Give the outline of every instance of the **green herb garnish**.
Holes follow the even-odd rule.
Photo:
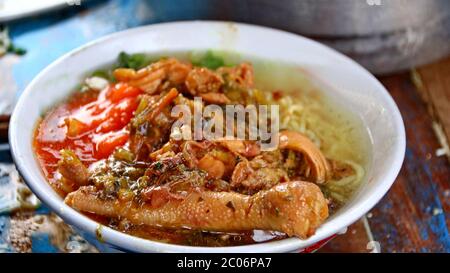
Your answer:
[[[8,46],[7,51],[7,52],[15,54],[21,56],[25,55],[27,51],[25,49],[18,47],[17,47],[13,44],[12,43]]]
[[[160,162],[156,162],[154,165],[155,170],[161,170],[163,168],[163,164]]]
[[[118,60],[117,67],[126,68],[136,69],[136,70],[144,67],[148,65],[151,61],[146,55],[141,53],[133,54],[128,54],[124,52],[121,52],[118,57]]]
[[[98,77],[103,78],[109,81],[113,81],[114,79],[114,78],[110,70],[102,69],[94,71],[91,75],[91,77]]]
[[[225,66],[225,62],[224,62],[223,58],[217,56],[212,53],[214,52],[208,51],[207,53],[198,60],[192,60],[192,62],[194,66],[205,67],[209,69],[213,69],[214,70],[220,67]]]
[[[16,46],[12,43],[10,38],[9,36],[9,32],[7,28],[0,24],[0,56],[4,55],[6,53],[10,53],[22,56],[22,55],[26,54],[26,50],[22,48]]]

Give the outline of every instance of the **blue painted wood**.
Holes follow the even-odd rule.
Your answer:
[[[59,249],[52,245],[49,235],[45,233],[36,233],[31,236],[32,242],[32,244],[31,251],[35,253],[60,253]]]
[[[15,252],[11,246],[9,242],[8,238],[10,223],[10,219],[8,215],[0,215],[0,253],[11,253]]]
[[[154,1],[123,0],[97,1],[92,0],[83,3],[81,7],[71,6],[61,11],[46,14],[11,23],[9,26],[11,38],[16,45],[27,50],[27,52],[13,68],[13,75],[20,94],[29,82],[44,68],[56,59],[69,51],[86,43],[107,34],[133,27],[160,21],[152,12],[150,6],[152,6]]]
[[[448,159],[444,156],[436,157],[435,152],[440,146],[432,127],[433,121],[428,113],[425,105],[411,81],[408,73],[399,75],[381,78],[399,107],[405,123],[407,139],[407,146],[404,164],[399,176],[390,191],[372,211],[373,216],[369,220],[370,225],[375,239],[381,243],[382,251],[391,252],[450,252],[449,220],[450,204],[450,168]]]
[[[10,153],[9,150],[0,150],[0,163],[10,163],[12,162],[12,158]]]
[[[190,10],[190,12],[179,14],[172,12],[168,15],[162,15],[169,6],[174,4],[170,1],[150,0],[90,0],[82,2],[82,6],[67,6],[65,9],[13,22],[8,25],[13,42],[19,47],[23,48],[28,51],[13,68],[13,76],[18,88],[18,97],[26,86],[39,72],[56,59],[69,51],[95,39],[111,33],[130,28],[160,22],[204,18],[209,13],[208,6],[203,3],[208,0],[177,1],[177,5],[185,5],[181,10]],[[189,9],[194,6],[205,8]]]

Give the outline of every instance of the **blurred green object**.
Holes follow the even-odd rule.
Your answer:
[[[146,66],[152,61],[144,54],[139,53],[135,54],[128,54],[124,52],[121,52],[118,57],[118,60],[117,67],[126,68],[136,69],[137,70]]]
[[[25,54],[26,54],[26,50],[22,48],[18,47],[12,43],[9,34],[8,28],[0,24],[0,56],[1,56],[7,53],[12,53],[21,56]]]
[[[193,65],[195,66],[204,67],[215,70],[216,69],[220,67],[225,66],[225,62],[224,62],[223,58],[216,56],[213,52],[209,51],[206,54],[199,59],[197,60],[192,60]]]

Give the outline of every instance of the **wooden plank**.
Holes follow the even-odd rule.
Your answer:
[[[363,220],[359,220],[348,228],[346,233],[338,236],[333,239],[323,247],[316,252],[321,253],[365,253],[370,252],[370,249],[366,249],[370,240],[365,228]]]
[[[441,124],[445,133],[447,141],[448,143],[450,140],[450,56],[442,61],[418,68],[413,75],[415,75],[414,79],[419,92],[427,104],[432,117]]]
[[[427,106],[421,98],[408,73],[398,75],[381,78],[382,83],[387,87],[400,109],[406,127],[407,145],[405,161],[399,176],[390,191],[372,211],[373,217],[369,221],[375,240],[380,242],[382,252],[450,252],[449,221],[448,215],[450,206],[449,189],[450,168],[448,158],[435,156],[435,151],[441,147],[432,127],[433,120],[427,111]]]

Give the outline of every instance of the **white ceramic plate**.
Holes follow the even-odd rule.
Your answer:
[[[2,22],[20,18],[32,15],[50,10],[65,6],[73,5],[77,3],[77,0],[0,0],[0,22]]]
[[[403,161],[405,149],[405,136],[404,127],[400,113],[393,100],[383,86],[368,72],[355,62],[335,51],[311,40],[289,33],[267,28],[241,24],[218,22],[199,22],[170,23],[147,26],[129,30],[108,36],[88,44],[63,56],[44,70],[30,83],[19,100],[12,116],[10,126],[10,142],[14,160],[22,176],[36,195],[66,221],[74,226],[88,238],[94,238],[98,224],[64,204],[62,200],[47,183],[35,158],[32,147],[33,129],[38,119],[44,111],[68,95],[87,73],[101,65],[114,62],[120,50],[132,53],[138,52],[157,53],[172,51],[226,50],[263,59],[293,63],[302,68],[315,82],[320,83],[322,91],[343,103],[348,109],[361,118],[370,135],[373,154],[367,175],[367,182],[353,198],[341,209],[324,223],[313,236],[306,240],[294,238],[260,244],[232,247],[222,247],[218,248],[181,246],[155,242],[127,235],[106,227],[101,228],[102,238],[106,244],[99,244],[104,251],[108,247],[125,250],[145,252],[287,252],[299,250],[334,235],[359,219],[373,207],[389,189],[398,174]]]

